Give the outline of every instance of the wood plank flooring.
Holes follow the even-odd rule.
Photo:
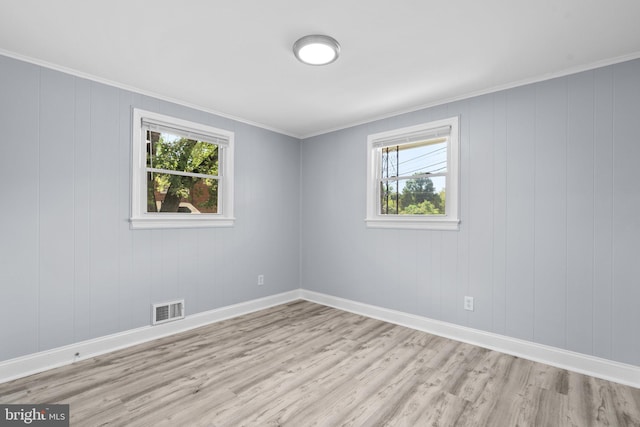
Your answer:
[[[640,426],[640,390],[537,363],[305,301],[296,301],[126,349],[0,385],[0,403],[69,403],[72,426],[311,426]]]

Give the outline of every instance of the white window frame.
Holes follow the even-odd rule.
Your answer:
[[[234,226],[233,182],[234,174],[234,133],[229,131],[157,113],[134,108],[133,113],[131,210],[130,225],[132,229],[171,228],[225,227]],[[219,189],[221,193],[218,206],[219,213],[190,214],[186,213],[167,213],[147,212],[146,145],[146,135],[143,129],[143,119],[146,121],[192,133],[208,136],[214,140],[222,140],[227,142],[219,146],[220,165],[219,176]]]
[[[379,133],[368,135],[367,143],[367,211],[365,220],[367,227],[376,228],[418,229],[441,230],[459,230],[459,145],[459,116],[449,118]],[[423,135],[427,138],[435,136],[439,129],[449,129],[447,148],[446,205],[445,215],[403,215],[381,214],[380,194],[382,147],[392,145],[400,145],[414,141]]]

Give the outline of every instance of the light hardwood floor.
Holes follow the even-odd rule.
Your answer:
[[[0,385],[0,403],[69,403],[73,426],[289,426],[640,426],[640,390],[537,363],[305,301],[296,301],[126,349]]]

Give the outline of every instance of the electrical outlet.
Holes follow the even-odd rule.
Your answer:
[[[469,311],[473,311],[474,309],[474,298],[470,296],[465,296],[464,299],[464,309]]]
[[[256,283],[260,286],[264,285],[264,276],[265,275],[262,274],[258,275],[258,283]]]

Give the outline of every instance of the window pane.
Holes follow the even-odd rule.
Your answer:
[[[203,213],[218,213],[218,179],[206,179],[167,174],[147,172],[147,212],[184,213],[198,214]]]
[[[380,210],[381,214],[398,214],[398,200],[397,181],[387,181],[381,183],[381,189],[380,193],[381,197],[381,208]]]
[[[381,182],[381,206],[380,210],[381,214],[402,215],[445,215],[446,187],[446,177],[442,176],[429,178],[403,179]]]
[[[147,131],[147,167],[151,168],[198,173],[217,176],[219,168],[219,158],[218,156],[219,146],[211,143],[189,139],[166,133],[160,133],[151,131]]]
[[[446,173],[447,169],[447,138],[441,138],[427,142],[387,147],[382,148],[381,166],[382,168],[381,174],[382,178],[401,176],[409,176],[418,174],[437,173]]]

